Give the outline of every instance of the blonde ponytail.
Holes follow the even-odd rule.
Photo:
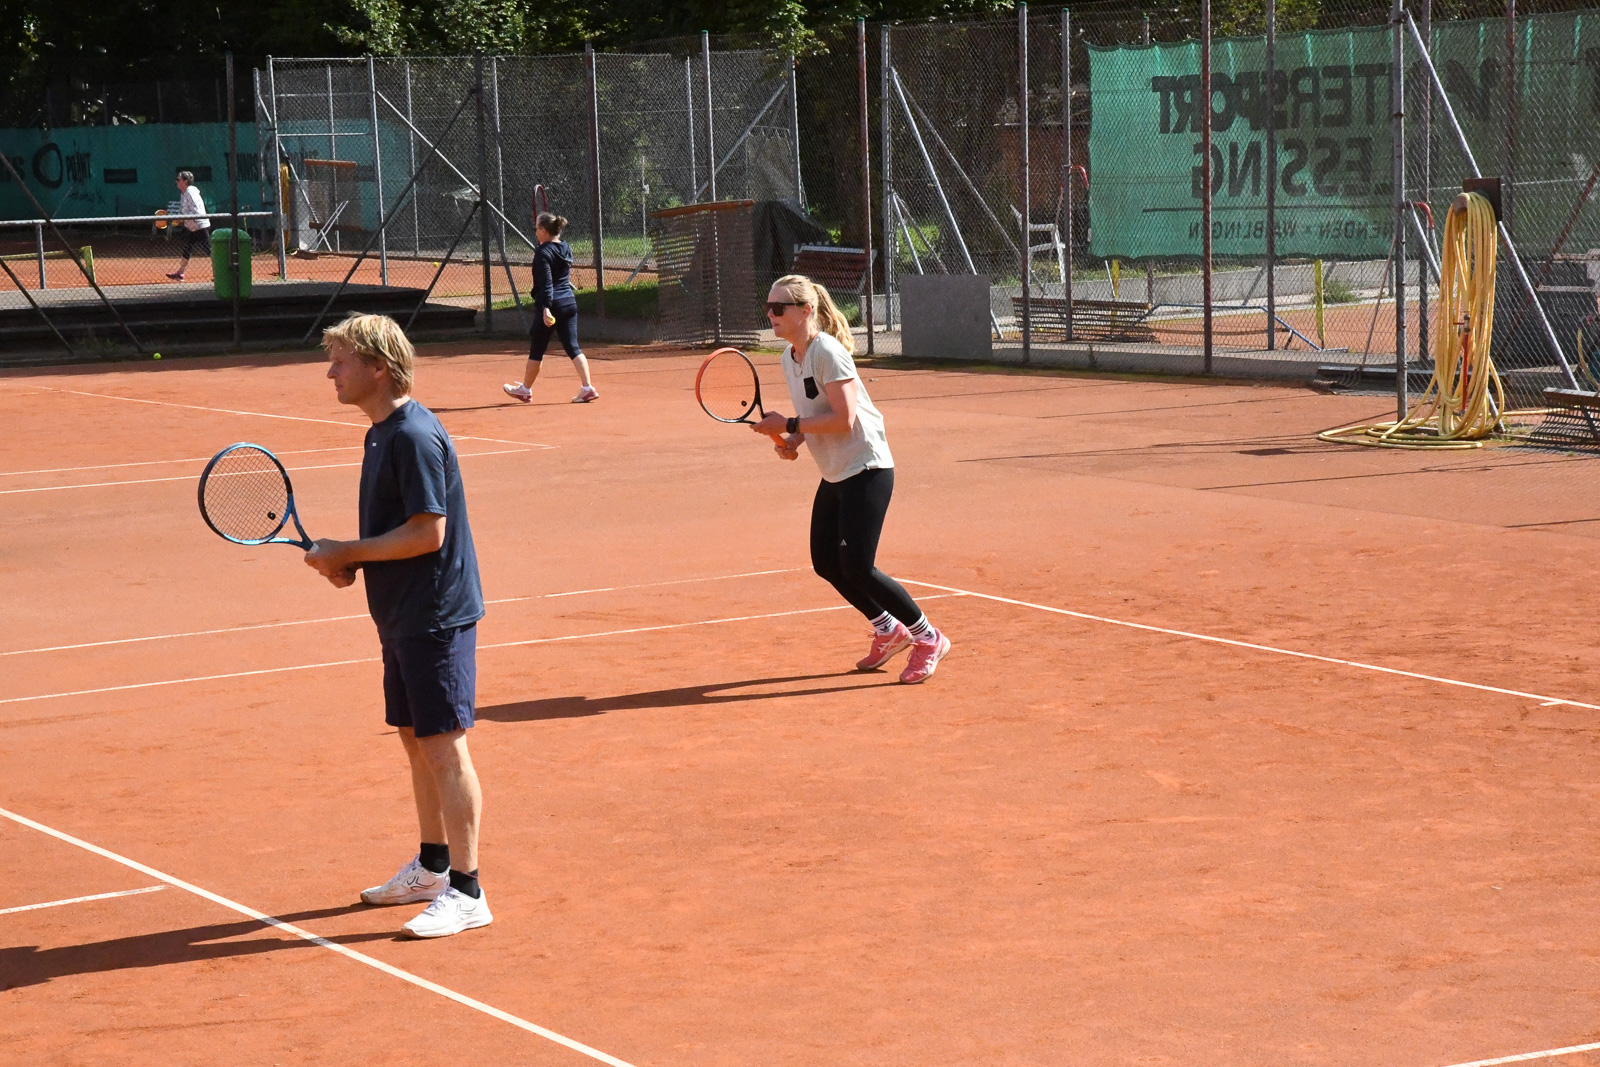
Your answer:
[[[808,306],[813,310],[817,318],[819,329],[836,339],[851,354],[855,352],[854,342],[847,318],[837,306],[824,286],[803,275],[789,275],[778,279],[773,285],[787,291],[794,302]]]

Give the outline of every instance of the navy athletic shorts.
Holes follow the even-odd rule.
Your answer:
[[[386,709],[385,721],[389,726],[413,728],[416,737],[422,738],[472,728],[474,721],[476,669],[476,624],[382,641],[383,681]]]

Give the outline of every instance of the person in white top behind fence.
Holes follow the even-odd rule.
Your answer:
[[[203,218],[187,218],[182,221],[183,231],[181,235],[181,260],[178,269],[166,276],[173,280],[183,282],[191,256],[199,249],[205,259],[210,257],[209,229],[211,225],[209,219]],[[206,214],[206,206],[199,190],[193,183],[195,179],[191,171],[179,171],[175,180],[180,193],[180,214],[189,216]]]

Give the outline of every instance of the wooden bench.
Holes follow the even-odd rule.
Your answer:
[[[1543,395],[1548,405],[1554,407],[1593,410],[1600,410],[1600,393],[1596,393],[1552,387],[1543,390]]]
[[[1075,340],[1139,343],[1155,342],[1156,336],[1145,321],[1153,310],[1152,305],[1143,302],[1120,300],[1073,299],[1072,304],[1072,335]],[[1035,335],[1065,340],[1067,336],[1067,303],[1064,297],[1032,296],[1029,301],[1031,326]],[[1022,297],[1017,295],[1011,298],[1019,329],[1022,318]]]
[[[789,273],[803,275],[824,286],[832,293],[860,294],[864,289],[866,273],[876,256],[876,250],[870,260],[865,249],[822,245],[797,245]]]

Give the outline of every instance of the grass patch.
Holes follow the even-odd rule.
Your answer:
[[[658,317],[658,284],[654,281],[641,281],[626,285],[609,286],[605,293],[606,317],[610,319],[624,319],[646,321],[655,321]],[[580,288],[575,291],[580,315],[595,316],[597,294],[595,288]],[[516,307],[514,299],[506,298],[493,303],[496,310]],[[521,302],[524,308],[531,311],[531,300],[524,295]]]
[[[1325,304],[1344,304],[1357,301],[1358,295],[1354,289],[1341,279],[1329,278],[1324,281],[1323,299]]]

